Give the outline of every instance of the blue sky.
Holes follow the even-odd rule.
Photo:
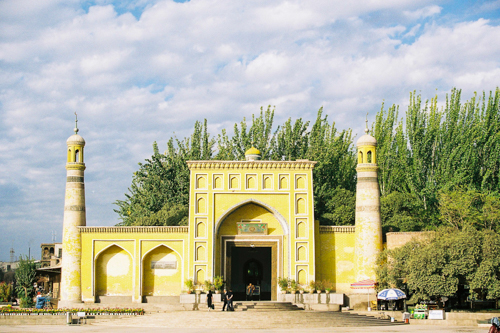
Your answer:
[[[123,199],[138,163],[152,154],[152,142],[156,140],[163,151],[170,136],[184,137],[189,134],[196,120],[208,119],[210,133],[216,134],[269,105],[276,106],[275,122],[280,125],[289,117],[313,120],[320,106],[339,129],[352,128],[356,134],[361,134],[366,112],[372,120],[382,103],[400,105],[404,114],[410,90],[420,92],[426,99],[438,95],[440,102],[453,87],[462,88],[464,100],[470,98],[475,91],[494,90],[500,83],[500,1],[413,1],[409,0],[311,1],[263,1],[240,2],[227,0],[153,1],[2,0],[0,4],[0,227],[0,261],[8,261],[11,246],[17,255],[28,253],[28,248],[39,257],[39,243],[51,241],[55,230],[57,242],[61,240],[65,182],[65,142],[74,128],[74,112],[78,112],[80,133],[86,139],[86,192],[88,225],[113,225],[118,222],[112,202]]]

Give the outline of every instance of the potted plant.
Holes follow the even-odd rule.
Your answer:
[[[214,285],[216,295],[217,293],[218,295],[221,291],[223,287],[224,283],[223,277],[221,276],[215,276],[213,285]]]
[[[193,279],[186,279],[185,281],[185,285],[187,288],[187,293],[190,294],[194,291],[194,284]]]
[[[329,294],[333,289],[333,285],[330,280],[324,280],[323,282],[324,288],[326,293]]]
[[[199,282],[195,285],[195,292],[197,295],[201,294],[201,293],[203,289],[203,283]]]
[[[299,293],[302,294],[304,294],[304,290],[305,291],[303,286],[299,286],[298,290],[299,288]]]
[[[321,293],[324,287],[322,281],[318,281],[316,282],[315,283],[315,288],[317,293]]]
[[[296,293],[298,289],[298,285],[296,281],[295,280],[291,280],[290,283],[290,290],[292,294],[295,294]]]
[[[309,289],[310,293],[314,293],[316,289],[316,282],[313,280],[312,279],[309,283]]]
[[[204,291],[208,293],[208,291],[214,289],[213,286],[212,282],[208,280],[205,280],[204,283]]]
[[[289,279],[283,277],[278,279],[278,284],[283,294],[286,294],[288,288],[289,280]]]

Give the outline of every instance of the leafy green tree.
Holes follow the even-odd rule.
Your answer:
[[[419,215],[424,208],[422,206],[420,201],[416,197],[409,193],[401,193],[396,191],[381,197],[381,216],[382,226],[384,231],[417,231],[424,228],[424,221]]]
[[[347,190],[343,188],[338,187],[333,190],[331,196],[327,202],[326,201],[325,213],[321,216],[322,224],[335,225],[353,225],[355,220],[355,193],[351,191]]]
[[[323,109],[321,108],[318,112],[316,120],[312,127],[308,141],[308,148],[304,158],[318,162],[313,171],[315,206],[315,215],[319,220],[321,224],[327,225],[341,221],[344,224],[354,224],[354,219],[355,205],[352,200],[356,187],[356,154],[353,143],[352,130],[337,131],[334,123],[328,123],[327,116],[323,117]],[[347,197],[341,199],[345,205],[343,208],[335,204],[334,200],[339,200],[338,196],[343,193]]]
[[[188,214],[189,210],[187,206],[179,204],[174,204],[172,205],[165,205],[157,212],[153,213],[148,216],[145,216],[137,218],[132,225],[141,226],[182,226],[188,225]]]
[[[439,209],[441,218],[445,223],[458,229],[462,229],[465,225],[480,226],[482,223],[481,209],[482,199],[481,193],[475,190],[466,190],[462,188],[457,189],[449,192],[441,191],[439,195]]]
[[[19,260],[19,264],[15,272],[16,284],[16,288],[17,294],[20,299],[20,306],[23,308],[32,307],[33,305],[32,299],[34,296],[34,283],[36,280],[36,266],[34,260],[24,257],[20,254]]]
[[[466,102],[461,102],[461,90],[452,90],[441,107],[436,97],[423,101],[422,96],[413,92],[404,118],[399,119],[399,106],[393,105],[386,109],[383,103],[373,126],[373,133],[378,142],[379,180],[384,230],[416,231],[436,228],[443,224],[463,223],[453,217],[453,193],[458,187],[478,192],[478,200],[474,199],[472,205],[478,212],[469,209],[468,223],[498,231],[500,203],[497,195],[500,191],[500,88],[489,94],[475,95]],[[329,123],[321,108],[311,128],[308,121],[288,119],[283,125],[274,126],[274,109],[269,106],[249,121],[245,119],[234,125],[234,134],[230,137],[225,129],[212,138],[207,131],[207,121],[195,123],[193,135],[184,139],[170,138],[167,143],[167,151],[161,155],[155,142],[153,156],[140,164],[125,199],[114,202],[123,225],[136,225],[140,223],[160,224],[158,212],[169,212],[167,216],[180,216],[184,210],[172,211],[188,205],[189,187],[189,171],[186,160],[243,160],[246,150],[253,145],[261,151],[263,160],[294,160],[306,158],[317,162],[313,172],[315,215],[322,224],[354,224],[354,206],[351,200],[356,189],[356,154],[351,130],[338,130],[333,122]],[[460,207],[455,206],[455,213],[459,212]]]
[[[478,191],[482,197],[499,192],[500,148],[500,91],[498,87],[494,92],[480,96],[476,94],[466,102],[461,102],[461,91],[455,88],[447,96],[443,107],[439,108],[437,96],[424,102],[420,94],[410,93],[410,102],[404,119],[398,119],[399,108],[394,105],[385,110],[383,104],[381,110],[377,115],[374,127],[374,135],[378,142],[379,181],[382,198],[396,192],[409,195],[416,201],[412,215],[416,220],[406,222],[406,230],[432,229],[446,222],[440,214],[441,200],[446,201],[447,197],[442,195],[460,187]],[[488,223],[492,222],[491,218],[487,218]]]
[[[153,145],[153,155],[143,163],[139,163],[139,170],[134,173],[132,184],[124,200],[116,200],[117,210],[122,222],[118,225],[183,225],[187,223],[189,192],[189,171],[186,162],[190,160],[244,160],[244,154],[252,145],[259,149],[264,160],[295,160],[305,158],[318,161],[313,174],[314,189],[316,197],[316,214],[323,223],[354,224],[355,155],[351,131],[339,131],[322,116],[322,108],[318,112],[317,119],[310,133],[308,129],[309,123],[299,118],[293,122],[290,118],[273,132],[274,109],[268,107],[265,111],[262,107],[259,116],[253,116],[250,126],[245,119],[234,126],[234,135],[230,138],[224,129],[215,139],[208,134],[206,119],[203,124],[196,121],[193,134],[188,138],[181,140],[174,138],[169,139],[166,152],[161,154],[155,141]],[[336,207],[333,212],[327,211],[327,205]],[[340,193],[349,196],[341,198]],[[338,205],[341,201],[346,205]]]
[[[500,234],[500,199],[497,193],[490,193],[484,200],[482,211],[482,219],[483,223],[482,226],[484,229],[493,230]]]
[[[459,289],[459,285],[469,285],[473,297],[480,299],[495,299],[500,297],[500,235],[490,230],[478,230],[467,224],[462,230],[458,232],[454,227],[441,228],[433,234],[429,234],[429,239],[411,242],[399,248],[389,251],[385,251],[379,258],[379,266],[377,270],[377,277],[381,282],[381,286],[402,287],[405,282],[413,300],[426,300],[437,297],[446,296],[450,297],[456,295]]]
[[[12,285],[4,282],[0,282],[0,301],[3,302],[9,302],[11,298],[12,292]]]

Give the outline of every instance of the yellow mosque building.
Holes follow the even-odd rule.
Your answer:
[[[85,226],[84,154],[85,140],[79,135],[77,126],[74,134],[68,139],[67,176],[63,231],[63,250],[60,307],[74,306],[80,303],[96,303],[103,297],[115,297],[135,303],[168,296],[177,297],[186,292],[185,281],[189,279],[201,284],[206,280],[213,281],[215,276],[222,276],[227,287],[242,294],[249,281],[260,287],[262,300],[283,301],[278,284],[280,277],[292,279],[305,286],[311,281],[329,280],[333,286],[332,293],[349,295],[357,291],[350,284],[367,279],[375,280],[375,260],[382,247],[379,191],[377,179],[376,140],[366,132],[357,142],[358,156],[357,177],[356,226],[320,226],[314,215],[313,172],[316,162],[307,160],[285,161],[261,161],[259,150],[253,147],[247,151],[245,161],[190,161],[189,220],[189,226],[141,227],[101,227]]]

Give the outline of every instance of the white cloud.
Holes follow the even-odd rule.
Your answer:
[[[407,100],[409,91],[419,90],[427,97],[455,86],[464,88],[464,93],[491,88],[499,81],[500,28],[487,20],[467,21],[446,25],[432,20],[444,14],[442,9],[433,1],[368,1],[358,2],[336,1],[259,1],[240,3],[227,0],[203,0],[181,3],[165,0],[149,5],[142,1],[121,2],[118,8],[108,1],[100,1],[101,6],[92,6],[86,11],[79,7],[79,2],[43,1],[28,9],[24,1],[0,1],[0,195],[18,198],[9,209],[0,212],[1,219],[22,225],[46,224],[53,228],[61,226],[65,173],[65,139],[72,134],[75,110],[79,114],[81,133],[87,141],[86,153],[88,188],[87,198],[89,224],[112,224],[118,222],[111,203],[123,197],[137,164],[152,153],[152,142],[156,140],[164,151],[166,142],[174,133],[181,138],[189,134],[195,120],[208,119],[210,131],[216,135],[222,127],[231,132],[234,123],[259,111],[260,106],[276,105],[276,124],[289,117],[307,117],[311,121],[321,105],[340,129],[351,127],[360,132],[366,112],[373,118],[384,98],[388,104]],[[41,227],[39,241],[49,241],[50,235]],[[124,12],[124,8],[142,11],[140,16]],[[417,37],[411,44],[403,44],[406,37]],[[36,207],[37,215],[21,207]],[[6,251],[0,247],[0,260]]]
[[[436,15],[440,13],[442,9],[440,6],[435,5],[431,5],[426,7],[411,11],[403,11],[403,13],[408,19],[415,20],[425,18]]]

